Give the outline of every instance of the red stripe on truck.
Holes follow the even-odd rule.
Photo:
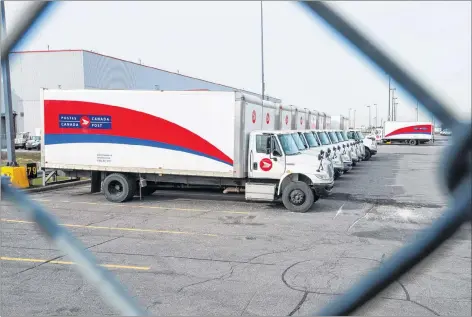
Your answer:
[[[411,125],[413,126],[409,126],[397,129],[385,135],[385,137],[386,137],[403,134],[432,134],[432,125]]]
[[[48,135],[62,135],[62,140],[67,135],[71,135],[71,143],[73,143],[74,136],[81,135],[95,135],[131,138],[167,144],[175,147],[189,150],[192,152],[198,152],[228,164],[233,165],[233,160],[212,144],[198,135],[179,125],[159,117],[142,112],[122,107],[90,102],[63,100],[44,100],[44,124],[45,142]],[[111,117],[111,121],[110,128],[104,129],[94,129],[89,127],[83,128],[68,128],[59,125],[59,115],[70,115],[103,116]]]

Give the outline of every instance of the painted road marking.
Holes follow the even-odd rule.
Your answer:
[[[153,233],[175,234],[186,235],[200,235],[204,236],[217,237],[217,235],[215,234],[201,233],[197,233],[181,231],[162,230],[146,229],[131,228],[117,227],[95,226],[91,225],[87,226],[88,225],[64,224],[58,224],[61,226],[74,228],[93,229],[111,230],[122,231],[134,232]],[[35,224],[35,222],[29,221],[10,219],[2,218],[1,221],[9,223],[30,224]]]
[[[57,200],[41,199],[31,199],[38,202],[62,203],[73,204],[81,204],[103,206],[124,207],[128,208],[133,207],[145,209],[151,209],[162,210],[171,211],[169,210],[178,211],[203,212],[214,212],[234,214],[250,214],[250,212],[238,211],[213,210],[205,209],[181,208],[156,206],[138,205],[127,204],[107,203],[88,202],[78,201]]]
[[[74,265],[77,263],[66,261],[56,261],[58,260],[48,261],[43,259],[21,258],[6,257],[2,256],[0,260],[4,261],[23,262],[37,263],[41,263],[48,262],[45,264],[55,264],[70,265]],[[107,268],[123,269],[138,270],[142,270],[146,271],[150,269],[150,267],[136,266],[121,265],[109,264],[100,264],[98,265]]]

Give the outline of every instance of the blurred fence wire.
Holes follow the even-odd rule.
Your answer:
[[[444,214],[414,240],[400,249],[379,268],[371,272],[344,294],[340,296],[316,314],[321,315],[344,315],[351,314],[401,276],[419,263],[455,233],[464,222],[471,220],[472,209],[471,200],[472,140],[471,122],[460,123],[449,110],[445,103],[426,88],[426,86],[390,57],[377,45],[351,23],[325,3],[320,1],[309,1],[300,3],[308,11],[320,19],[330,28],[341,36],[382,71],[387,73],[415,99],[419,101],[438,119],[446,125],[453,127],[454,143],[444,153],[442,175],[452,198],[450,205]],[[79,272],[88,280],[97,287],[107,303],[124,315],[146,315],[146,311],[142,310],[126,292],[110,272],[99,266],[91,253],[65,229],[59,226],[54,217],[39,205],[31,200],[23,193],[11,187],[7,178],[2,177],[1,181],[2,197],[12,201],[29,216],[58,247],[73,259]],[[1,43],[1,57],[2,63],[45,11],[53,2],[33,1],[24,15],[22,19]]]

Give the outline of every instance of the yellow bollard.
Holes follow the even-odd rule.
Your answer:
[[[22,166],[4,166],[0,168],[0,173],[2,176],[6,176],[10,178],[10,181],[12,185],[18,188],[27,188],[30,186],[29,181],[27,176],[26,167]]]

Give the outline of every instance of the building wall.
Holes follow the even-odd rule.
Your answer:
[[[233,91],[238,89],[235,88],[171,72],[111,57],[91,52],[85,51],[83,56],[85,88],[110,89],[152,90],[156,89],[163,90],[178,90],[201,89],[206,89],[214,91]],[[244,91],[245,93],[260,97],[260,95],[252,92]],[[280,100],[275,98],[269,97],[268,99],[274,102],[280,102]]]
[[[84,70],[85,88],[92,88],[106,89],[155,90],[157,85],[159,90],[176,90],[199,89],[204,89],[220,91],[226,91],[230,88],[220,85],[211,83],[201,80],[183,76],[134,63],[97,54],[92,53],[85,51],[83,59],[84,63]]]
[[[34,133],[35,128],[40,128],[40,111],[39,96],[40,88],[48,88],[79,89],[84,87],[83,54],[81,51],[49,51],[45,52],[28,52],[14,53],[10,54],[10,69],[12,96],[12,109],[17,113],[16,120],[17,132],[27,131]]]
[[[40,115],[39,92],[40,88],[82,89],[86,88],[95,89],[168,90],[179,90],[202,89],[217,91],[231,91],[239,89],[231,87],[139,64],[83,50],[65,50],[61,51],[42,51],[18,52],[10,54],[10,65],[13,111],[17,113],[15,122],[16,126],[16,133],[25,131],[34,133],[35,129],[40,127]],[[267,97],[266,99],[276,102],[281,102],[278,98]],[[244,91],[244,93],[260,97],[260,94]]]

